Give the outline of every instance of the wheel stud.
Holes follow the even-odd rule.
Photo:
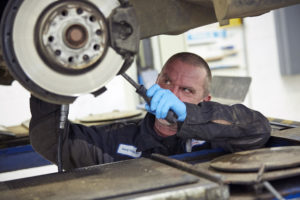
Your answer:
[[[76,12],[77,12],[78,15],[81,15],[83,13],[83,9],[81,8],[77,8]]]
[[[60,50],[56,50],[55,53],[56,56],[60,56],[61,55],[61,51]]]
[[[83,58],[84,61],[88,61],[89,60],[89,56],[88,55],[84,55]]]

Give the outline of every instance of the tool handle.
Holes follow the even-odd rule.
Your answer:
[[[176,123],[177,122],[177,118],[178,118],[176,114],[173,110],[169,110],[167,114],[166,119],[168,122],[172,124],[172,123]]]
[[[149,106],[151,102],[151,98],[146,95],[146,93],[147,89],[142,85],[140,85],[140,86],[136,91],[138,94],[142,96],[145,101],[146,101]],[[170,123],[173,124],[171,123],[175,123],[177,122],[177,118],[178,118],[174,111],[170,110],[169,110],[165,119]]]
[[[136,92],[141,96],[142,96],[144,100],[145,100],[148,105],[150,105],[151,99],[151,98],[146,95],[147,89],[142,85],[140,85],[139,88],[137,88]]]

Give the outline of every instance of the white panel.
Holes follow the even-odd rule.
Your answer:
[[[300,82],[300,76],[288,76],[284,77],[280,74],[277,44],[275,32],[275,24],[273,12],[257,17],[253,17],[245,19],[248,60],[250,77],[252,77],[252,83],[250,88],[251,92],[251,96],[252,108],[260,111],[266,116],[271,117],[300,121],[300,106],[299,102],[300,98],[300,92],[299,88]]]

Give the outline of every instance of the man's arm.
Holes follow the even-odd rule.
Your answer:
[[[268,120],[260,113],[250,109],[241,104],[238,104],[230,106],[221,104],[214,102],[203,102],[197,105],[186,103],[187,111],[187,116],[184,122],[179,126],[179,130],[177,134],[179,137],[205,140],[211,142],[213,147],[220,147],[228,151],[233,152],[258,148],[263,147],[269,138],[271,129]]]
[[[62,151],[63,169],[69,169],[108,162],[112,162],[113,158],[109,154],[111,144],[108,144],[108,141],[113,141],[108,137],[112,137],[104,131],[99,134],[99,130],[94,127],[87,127],[77,124],[73,124],[68,121],[66,127],[68,129],[63,137],[63,147]],[[57,158],[58,130],[61,106],[45,102],[32,96],[30,100],[30,105],[32,117],[30,124],[30,140],[32,145],[35,150],[53,163],[57,163]]]

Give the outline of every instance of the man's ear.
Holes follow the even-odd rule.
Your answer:
[[[203,100],[205,102],[206,101],[210,101],[211,99],[211,95],[206,96]]]

